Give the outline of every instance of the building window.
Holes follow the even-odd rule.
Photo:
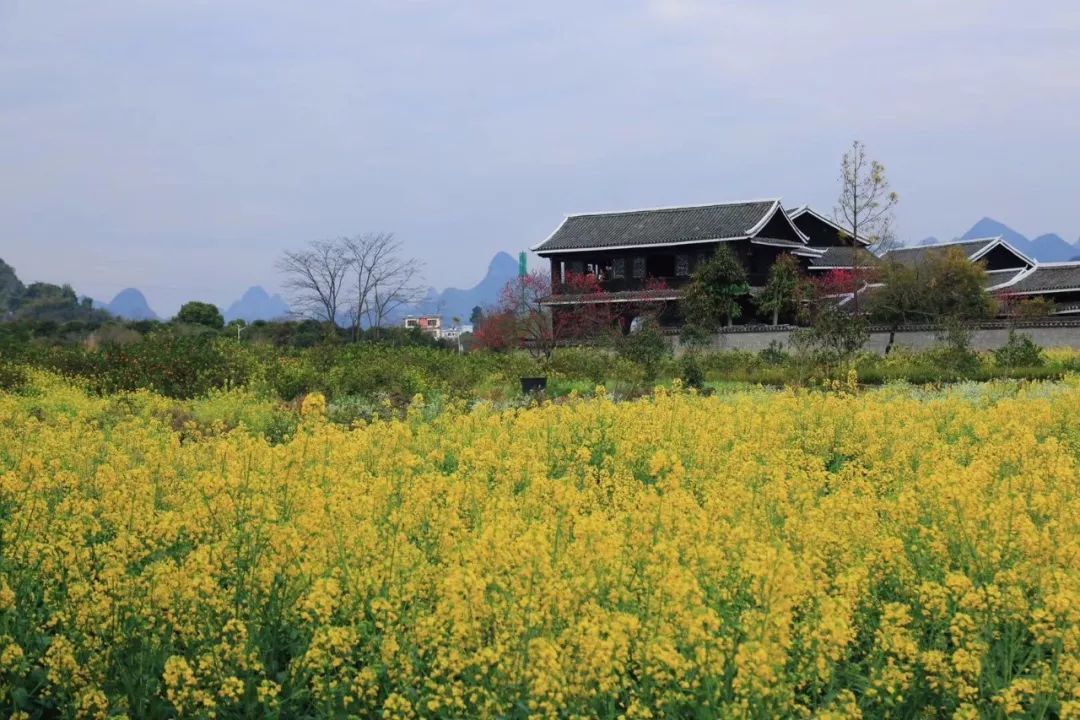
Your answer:
[[[690,275],[690,257],[686,254],[677,254],[675,261],[675,275],[678,277],[686,277]]]
[[[612,263],[612,277],[615,279],[624,279],[626,276],[626,258],[615,258]]]
[[[645,277],[646,269],[646,259],[642,256],[633,257],[632,274],[633,278],[637,279],[641,279]]]

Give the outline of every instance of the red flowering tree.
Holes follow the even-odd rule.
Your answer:
[[[636,318],[658,320],[671,303],[671,290],[666,280],[662,278],[647,277],[645,280],[643,289],[636,300],[623,304],[621,311],[613,319],[618,321],[618,325],[624,333],[629,331],[631,322]]]
[[[812,280],[813,288],[813,293],[819,301],[830,298],[834,300],[840,296],[850,295],[854,297],[864,292],[867,285],[876,283],[881,280],[881,273],[878,269],[862,268],[853,269],[847,268],[838,268],[816,277]],[[853,302],[852,308],[859,308]]]
[[[562,284],[560,293],[573,301],[552,307],[552,339],[554,343],[572,340],[589,340],[594,341],[602,339],[614,329],[616,317],[606,292],[595,275],[587,274],[568,273]]]
[[[1033,319],[1052,315],[1055,309],[1053,301],[1042,297],[1032,298],[1005,291],[1000,291],[994,295],[996,314],[1016,319]]]
[[[485,315],[482,323],[474,327],[473,337],[476,347],[497,351],[505,351],[518,346],[516,319],[512,313],[506,312],[493,311]]]
[[[831,270],[819,277],[815,278],[814,283],[819,295],[823,297],[832,297],[854,293],[860,278],[850,269],[845,268]]]
[[[538,356],[549,356],[558,344],[569,340],[592,339],[603,336],[615,324],[611,303],[605,301],[606,292],[594,275],[568,274],[561,285],[559,295],[564,301],[554,306],[544,303],[551,295],[552,282],[548,273],[536,271],[508,282],[501,290],[496,308],[486,316],[484,323],[476,335],[478,344],[482,347],[499,350],[514,347],[525,347]]]

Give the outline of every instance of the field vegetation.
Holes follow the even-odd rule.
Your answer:
[[[519,406],[412,398],[404,412],[375,413],[350,425],[330,421],[332,404],[317,392],[295,405],[239,387],[180,400],[145,390],[107,392],[32,368],[21,391],[0,395],[0,713],[14,717],[628,717],[1076,717],[1080,711],[1080,388],[1075,381],[967,383],[940,389],[900,385],[860,390],[852,379],[810,389],[721,388],[707,396],[675,386],[622,402],[604,390]]]
[[[34,369],[61,375],[100,395],[147,389],[178,400],[205,396],[210,392],[242,388],[264,399],[293,402],[314,391],[323,394],[331,404],[333,419],[348,422],[387,402],[402,411],[417,392],[434,402],[485,400],[503,404],[521,401],[520,377],[547,377],[549,398],[575,391],[586,394],[601,383],[618,397],[641,395],[677,379],[706,390],[735,383],[808,386],[843,376],[854,366],[862,385],[901,381],[922,384],[998,379],[1056,379],[1080,370],[1080,354],[1069,349],[1041,349],[1020,331],[995,352],[974,353],[962,328],[943,334],[941,344],[920,353],[897,347],[885,357],[861,351],[846,337],[853,323],[845,319],[841,332],[817,339],[815,329],[801,329],[791,347],[771,346],[760,352],[694,350],[679,359],[672,356],[668,342],[653,326],[636,332],[607,347],[561,347],[546,357],[519,350],[458,352],[416,332],[384,331],[379,339],[328,342],[316,323],[312,345],[304,341],[303,323],[261,324],[240,340],[234,335],[152,324],[121,338],[107,332],[76,342],[60,342],[55,335],[37,337],[30,327],[0,326],[0,389],[19,390]]]

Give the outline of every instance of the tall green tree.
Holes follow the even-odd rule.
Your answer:
[[[214,304],[198,301],[189,301],[182,306],[176,318],[179,322],[200,325],[220,330],[224,327],[224,319],[219,309]]]
[[[714,332],[719,328],[722,320],[728,327],[742,314],[740,299],[750,294],[746,271],[732,251],[726,245],[720,244],[713,255],[698,267],[686,288],[682,300],[683,311],[689,335],[697,336]]]
[[[778,324],[780,315],[797,309],[802,298],[801,289],[804,281],[798,261],[791,254],[785,253],[780,255],[770,268],[766,284],[758,300],[759,309],[772,314],[771,322],[774,326]]]

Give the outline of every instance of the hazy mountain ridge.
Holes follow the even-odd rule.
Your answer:
[[[460,318],[462,322],[467,322],[474,307],[479,306],[486,309],[496,304],[500,293],[507,283],[515,278],[518,272],[518,261],[508,253],[500,251],[489,262],[486,274],[475,286],[465,289],[447,288],[440,292],[433,288],[429,289],[427,297],[415,307],[415,312],[441,315],[447,323],[454,317]]]
[[[390,324],[398,324],[406,314],[440,314],[449,323],[454,316],[467,323],[474,307],[490,308],[497,303],[501,291],[518,273],[518,261],[508,253],[500,251],[493,256],[484,275],[476,285],[466,288],[451,287],[440,291],[433,287],[429,289],[426,297],[414,306],[403,308],[390,319]],[[288,302],[276,293],[272,295],[262,287],[257,285],[249,288],[223,311],[225,321],[241,320],[252,322],[259,320],[281,320],[290,316],[291,312]],[[104,311],[117,318],[129,321],[166,320],[153,310],[143,291],[131,286],[120,291],[108,302],[87,299],[88,306]],[[25,287],[11,267],[0,259],[0,318],[11,312],[14,301],[25,293]],[[344,315],[338,319],[345,326],[349,322]]]
[[[1066,241],[1059,235],[1054,233],[1047,233],[1031,239],[1001,222],[989,217],[984,217],[972,226],[960,239],[963,240],[997,236],[1001,236],[1018,250],[1028,256],[1040,262],[1058,262],[1071,260],[1080,255],[1080,244],[1073,244]]]
[[[290,307],[280,295],[270,295],[262,286],[252,286],[245,291],[242,297],[235,301],[223,312],[224,321],[242,320],[246,322],[278,320],[286,318],[290,315]]]

